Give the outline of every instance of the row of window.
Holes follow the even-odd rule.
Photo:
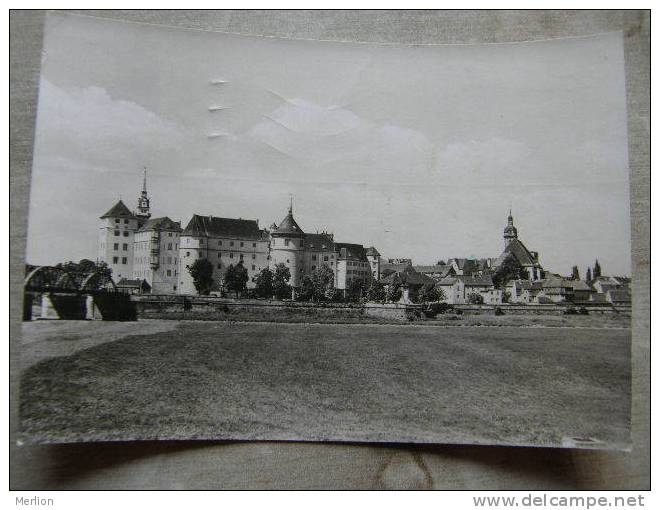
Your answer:
[[[134,270],[134,277],[147,277],[151,272],[152,271],[146,270]],[[167,271],[166,269],[166,276],[169,277],[173,276],[177,276],[177,271],[176,269],[172,270],[168,269]]]
[[[218,240],[217,245],[219,246],[223,246],[223,242],[222,240]],[[243,241],[240,241],[239,246],[244,248],[245,244]],[[233,241],[229,241],[229,246],[235,246],[235,242]],[[202,238],[203,239],[199,239],[199,244],[202,245],[204,244],[204,239]],[[253,242],[251,247],[256,248],[257,247],[257,243]],[[211,245],[210,241],[209,243],[208,242],[209,246]]]
[[[359,275],[364,275],[368,274],[368,271],[358,270],[351,270],[349,269],[345,272],[350,275],[352,274]]]
[[[223,252],[218,252],[217,254],[217,258],[221,258],[223,256],[227,256],[231,259],[233,259],[235,254],[233,252],[229,252],[221,253]],[[238,253],[240,261],[244,260],[244,255],[246,255],[242,253]],[[256,254],[252,253],[251,256],[252,260],[256,260]],[[186,250],[186,257],[190,257],[190,252]],[[199,258],[203,258],[203,253],[199,251]]]
[[[177,264],[178,260],[176,257],[173,257],[170,256],[166,257],[162,257],[159,259],[160,263],[164,264],[166,263],[171,265],[172,264]],[[138,264],[149,264],[151,261],[151,257],[147,256],[143,257],[136,257],[135,259],[135,263]]]
[[[112,260],[113,260],[113,264],[119,264],[119,258],[120,257],[114,256]],[[127,264],[128,262],[127,257],[122,257],[121,260],[121,264]]]
[[[119,230],[115,230],[114,232],[114,236],[120,236],[121,234]],[[129,237],[129,231],[123,231],[123,236],[125,237]]]
[[[128,245],[127,243],[123,243],[122,246],[122,250],[124,251],[128,251]],[[113,248],[114,251],[119,251],[119,243],[114,243]]]
[[[115,222],[117,224],[121,223],[121,221],[118,217],[117,219],[116,217]],[[128,225],[129,224],[129,220],[128,219],[124,219],[124,224]]]
[[[217,269],[221,269],[223,267],[222,264],[223,263],[218,262],[217,265]],[[255,265],[253,263],[251,266],[251,270],[254,271],[257,269]]]
[[[146,242],[138,242],[137,245],[136,250],[139,251],[146,251],[151,249],[151,247],[150,243]],[[167,243],[166,247],[165,249],[169,251],[178,249],[178,243]]]

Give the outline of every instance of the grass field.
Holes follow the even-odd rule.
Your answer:
[[[99,328],[98,323],[80,322],[73,326],[60,322],[25,323],[24,332],[25,368],[22,373],[20,414],[25,441],[62,441],[179,438],[322,440],[513,444],[554,446],[627,447],[629,438],[630,378],[630,330],[622,329],[416,326],[143,321]]]

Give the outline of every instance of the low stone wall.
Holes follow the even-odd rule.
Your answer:
[[[426,319],[421,305],[395,303],[382,304],[372,303],[364,304],[318,303],[288,301],[169,295],[138,295],[130,297],[138,318],[146,319],[199,320],[234,320],[288,322],[406,322]],[[568,307],[581,308],[581,306],[558,304],[528,305],[512,304],[490,305],[454,304],[454,310],[460,310],[466,315],[494,315],[497,308],[501,309],[504,315],[561,315]],[[619,314],[630,315],[630,307],[614,307],[610,304],[584,305],[590,315],[603,314]]]
[[[471,315],[495,314],[495,309],[500,308],[505,315],[562,315],[566,309],[573,308],[577,310],[582,308],[586,309],[589,314],[618,314],[631,315],[631,305],[620,305],[614,306],[609,303],[581,304],[562,303],[560,304],[511,304],[489,305],[459,304],[453,305],[455,309],[460,309],[464,314]]]
[[[343,322],[404,321],[423,318],[420,305],[387,304],[366,304],[316,303],[287,301],[244,299],[192,296],[152,295],[130,296],[136,308],[137,317],[142,319],[239,320],[309,322]]]

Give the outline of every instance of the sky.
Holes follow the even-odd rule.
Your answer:
[[[503,249],[502,235],[510,206],[520,238],[530,250],[538,251],[544,268],[567,275],[575,264],[582,272],[598,258],[605,274],[630,274],[630,221],[623,41],[621,33],[540,42],[480,45],[382,45],[278,39],[175,29],[60,14],[48,15],[44,40],[30,203],[27,262],[40,265],[96,257],[99,219],[119,198],[135,209],[146,165],[153,216],[167,216],[186,225],[193,214],[256,219],[263,228],[282,220],[293,195],[295,218],[305,232],[331,231],[337,241],[376,246],[384,258],[407,257],[419,265],[453,257],[497,257]]]

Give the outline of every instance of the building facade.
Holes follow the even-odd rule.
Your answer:
[[[219,291],[223,290],[223,280],[224,274],[229,266],[241,264],[248,270],[248,288],[254,288],[252,280],[261,270],[269,265],[269,239],[267,231],[260,229],[256,220],[235,219],[210,216],[202,216],[195,214],[181,234],[179,248],[178,286],[176,292],[180,294],[196,294],[197,292],[187,267],[199,259],[207,259],[213,266],[214,290]]]
[[[141,227],[141,221],[120,199],[113,207],[100,217],[100,223],[97,261],[106,263],[112,271],[112,277],[116,284],[121,278],[133,278],[134,240],[136,231]]]
[[[119,282],[122,278],[129,279],[134,278],[134,250],[135,236],[138,231],[150,218],[150,200],[147,192],[146,169],[143,176],[143,185],[141,193],[138,199],[138,207],[133,213],[121,199],[103,215],[100,218],[100,229],[99,233],[97,262],[105,262],[112,271],[112,277],[115,283]]]
[[[179,249],[180,237],[182,230],[179,222],[174,221],[167,217],[148,219],[134,234],[134,245],[133,280],[145,280],[149,284],[152,294],[169,294],[176,293],[178,288],[179,256]]]

